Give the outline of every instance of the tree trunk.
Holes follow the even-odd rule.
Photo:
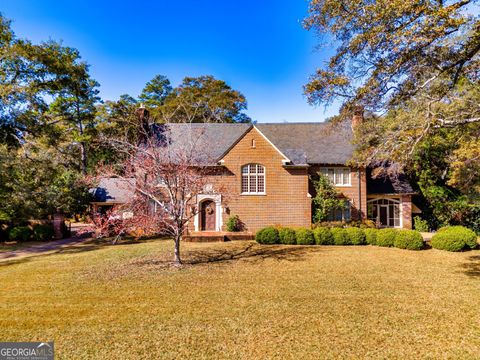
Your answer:
[[[86,175],[87,173],[87,153],[85,141],[80,143],[81,153],[81,170],[83,175]]]
[[[181,265],[182,263],[180,256],[180,243],[181,237],[179,236],[174,239],[174,261],[175,265]]]

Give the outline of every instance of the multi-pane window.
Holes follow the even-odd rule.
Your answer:
[[[396,198],[382,198],[378,199],[369,200],[367,208],[368,218],[376,223],[379,227],[401,227],[401,222],[400,199]]]
[[[320,173],[325,176],[329,178],[332,183],[337,186],[351,186],[351,169],[346,167],[334,167],[330,168],[324,167],[320,169]]]
[[[262,165],[258,164],[247,164],[242,167],[242,181],[241,185],[242,189],[242,194],[265,194],[265,169]]]
[[[327,221],[350,221],[351,219],[351,205],[350,201],[346,200],[345,203],[345,207],[341,208],[334,209],[330,212],[328,216]]]

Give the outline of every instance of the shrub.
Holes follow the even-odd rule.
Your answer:
[[[281,228],[278,230],[279,238],[279,242],[282,244],[288,245],[292,245],[296,244],[296,231],[290,228]]]
[[[301,228],[296,231],[296,240],[297,244],[302,245],[311,245],[315,244],[315,241],[314,236],[312,231],[308,229]]]
[[[420,250],[424,247],[424,243],[422,235],[418,231],[414,230],[402,230],[397,232],[394,242],[394,246],[398,248],[412,250]]]
[[[414,219],[414,229],[420,232],[428,232],[429,230],[428,222],[427,221],[422,219],[418,216],[415,216]]]
[[[54,233],[53,226],[49,225],[38,225],[34,227],[33,233],[35,240],[40,241],[47,241],[52,239],[54,235]]]
[[[372,228],[366,228],[368,229],[364,229],[366,243],[370,245],[376,245],[378,229]]]
[[[442,250],[453,251],[461,251],[468,248],[472,249],[477,246],[477,236],[473,231],[462,226],[452,226],[440,229],[432,238],[431,243],[432,247]]]
[[[241,231],[242,225],[242,224],[238,216],[239,215],[233,215],[229,217],[227,221],[226,226],[228,232],[236,232]]]
[[[380,229],[377,234],[376,241],[376,245],[386,247],[393,247],[394,245],[395,238],[398,231],[395,229],[389,228],[385,228],[387,229]]]
[[[333,245],[334,242],[332,234],[329,228],[323,227],[318,227],[313,230],[316,245]]]
[[[322,222],[316,223],[316,227],[336,228],[341,228],[345,227],[347,223],[346,222],[338,221],[324,221]]]
[[[333,228],[329,231],[331,231],[334,241],[334,245],[351,245],[351,243],[348,234],[346,230],[342,228]]]
[[[359,228],[355,227],[350,227],[345,229],[348,235],[351,244],[354,245],[363,245],[366,243],[365,240],[365,234],[363,230]]]
[[[275,244],[279,243],[279,236],[278,231],[276,228],[272,227],[267,227],[260,230],[256,233],[256,240],[258,243],[265,244]]]
[[[18,241],[16,242],[24,241],[28,241],[31,235],[31,231],[29,227],[27,226],[19,226],[12,228],[9,232],[9,240],[12,241]]]

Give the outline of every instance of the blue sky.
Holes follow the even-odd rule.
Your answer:
[[[315,49],[317,38],[302,28],[301,21],[307,12],[307,2],[303,0],[288,0],[282,1],[264,0],[235,2],[226,0],[220,1],[121,1],[100,1],[0,0],[0,11],[13,21],[12,27],[18,36],[28,38],[35,42],[51,39],[62,40],[63,44],[79,49],[82,56],[91,66],[91,74],[101,85],[101,95],[104,100],[116,99],[122,94],[138,95],[146,82],[156,74],[165,74],[175,86],[186,76],[211,75],[224,80],[231,86],[244,94],[248,101],[248,115],[258,122],[276,122],[321,121],[337,112],[336,108],[311,107],[302,95],[302,86],[307,82],[309,75],[331,55],[328,48]]]

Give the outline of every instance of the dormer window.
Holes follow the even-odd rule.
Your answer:
[[[257,164],[249,164],[242,166],[241,171],[242,172],[241,187],[242,194],[250,195],[253,194],[265,194],[265,169],[263,165]]]

